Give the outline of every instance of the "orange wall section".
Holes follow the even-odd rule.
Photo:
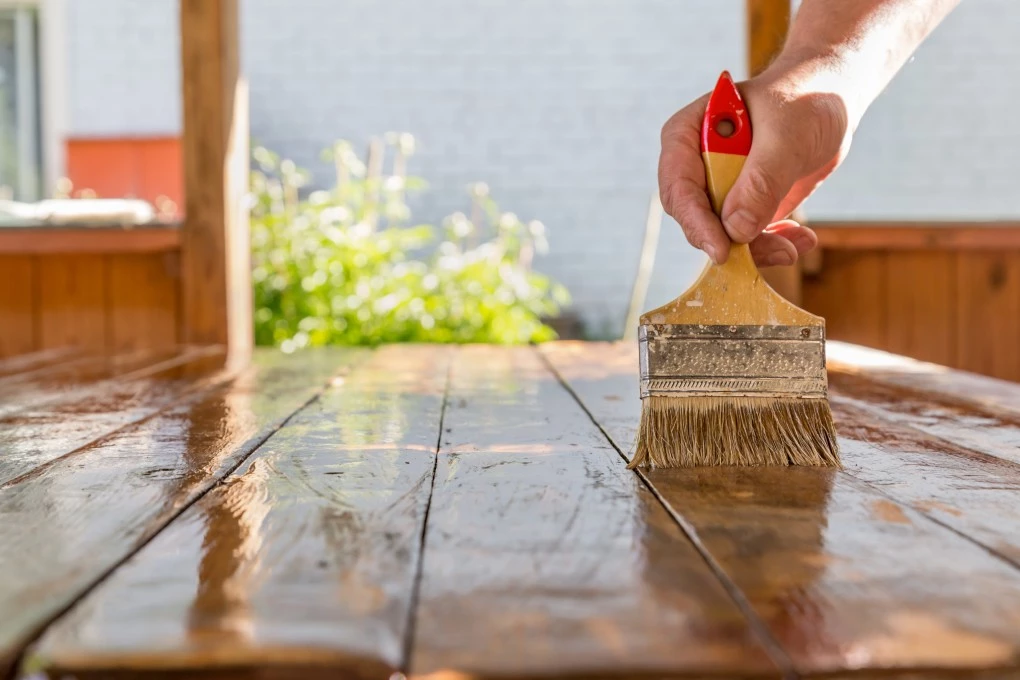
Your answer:
[[[129,138],[69,138],[66,143],[66,160],[67,176],[73,184],[73,196],[86,189],[92,189],[100,198],[139,198],[157,205],[157,199],[164,195],[176,204],[176,217],[182,216],[184,203],[180,141],[178,137],[133,137]]]

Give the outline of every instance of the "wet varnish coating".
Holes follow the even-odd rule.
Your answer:
[[[5,376],[39,399],[23,409],[7,401],[9,420],[0,421],[0,470],[9,470],[0,505],[0,671],[22,655],[21,675],[54,677],[295,678],[315,677],[538,678],[968,678],[1001,680],[1020,676],[1020,471],[1012,445],[1018,433],[1009,386],[961,381],[981,402],[951,394],[952,372],[917,380],[854,366],[829,371],[832,404],[846,469],[719,469],[627,471],[639,411],[636,346],[560,343],[535,348],[406,346],[304,352],[293,356],[260,351],[252,368],[211,380],[203,359],[157,370],[158,357],[134,370],[95,366],[96,410],[71,408],[86,384],[68,374],[83,358],[63,353],[7,365]],[[29,413],[47,414],[47,421],[25,421]]]

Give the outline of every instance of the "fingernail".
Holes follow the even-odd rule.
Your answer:
[[[730,215],[724,222],[724,227],[730,237],[741,242],[748,242],[757,235],[759,228],[758,220],[747,209],[740,209]]]
[[[711,244],[706,244],[703,248],[710,258],[715,264],[720,264],[721,262],[720,258],[721,256],[720,250],[717,245]]]
[[[785,250],[777,250],[764,256],[763,266],[788,266],[793,264],[795,260],[794,256]]]

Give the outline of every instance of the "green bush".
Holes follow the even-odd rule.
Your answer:
[[[336,167],[336,186],[301,196],[301,189],[308,184],[308,173],[264,148],[255,148],[251,187],[251,217],[256,343],[279,346],[285,351],[332,344],[373,345],[392,342],[487,343],[512,344],[551,340],[556,335],[541,319],[555,316],[570,299],[565,288],[532,269],[533,256],[546,250],[543,224],[537,221],[525,223],[511,213],[501,212],[482,183],[470,187],[470,211],[447,216],[440,230],[429,224],[411,224],[406,192],[425,188],[422,179],[405,176],[406,161],[413,152],[413,138],[405,134],[374,141],[366,165],[346,142],[339,142],[324,154]],[[388,152],[392,153],[392,171],[384,174],[380,169]]]

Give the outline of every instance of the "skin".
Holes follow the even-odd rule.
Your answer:
[[[845,160],[854,134],[866,110],[923,41],[960,0],[802,0],[784,48],[770,66],[758,76],[737,84],[747,105],[755,138],[745,166],[721,209],[721,219],[712,210],[706,190],[705,172],[700,149],[700,131],[708,93],[674,114],[663,127],[659,172],[660,195],[665,212],[678,221],[688,241],[719,265],[726,260],[730,242],[748,243],[758,266],[790,265],[818,244],[814,231],[787,218]]]

